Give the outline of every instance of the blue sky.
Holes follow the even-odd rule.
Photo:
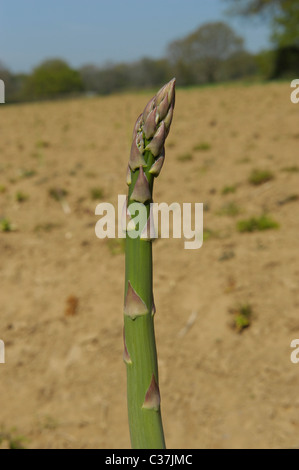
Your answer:
[[[164,56],[167,45],[172,41],[186,35],[204,23],[212,21],[226,21],[236,32],[244,37],[246,49],[255,52],[268,46],[269,29],[265,23],[229,17],[226,13],[228,4],[225,0],[51,0],[0,0],[0,59],[12,72],[28,72],[42,61],[49,58],[58,57],[65,60],[75,68],[90,63],[102,65],[108,62],[133,61],[145,56],[155,58]]]

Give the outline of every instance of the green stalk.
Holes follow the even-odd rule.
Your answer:
[[[154,317],[155,309],[153,295],[152,239],[154,235],[149,232],[150,222],[150,205],[152,198],[154,178],[158,176],[165,159],[164,143],[169,131],[174,108],[175,80],[173,79],[161,89],[147,105],[137,120],[135,125],[127,176],[127,183],[129,187],[126,212],[129,222],[126,227],[125,297],[124,302],[124,358],[127,368],[127,396],[129,425],[132,449],[165,449],[165,443],[161,415],[157,357],[154,327]],[[138,236],[132,239],[132,222],[134,228],[134,214],[132,209],[135,204],[145,207],[143,219],[138,213]]]

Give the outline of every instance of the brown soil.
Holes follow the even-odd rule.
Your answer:
[[[291,103],[289,83],[212,88],[177,91],[175,116],[166,147],[166,161],[155,188],[155,202],[204,202],[205,242],[199,250],[184,250],[183,240],[159,239],[154,244],[154,291],[157,310],[155,322],[158,349],[163,421],[168,448],[295,448],[299,446],[299,365],[291,362],[291,340],[299,337],[299,263],[298,240],[299,229],[298,106]],[[117,203],[117,194],[126,194],[125,176],[133,125],[151,94],[127,95],[0,107],[0,216],[10,220],[12,231],[0,233],[0,272],[1,298],[0,337],[5,343],[6,364],[0,364],[0,432],[3,447],[22,445],[28,448],[130,448],[126,406],[126,373],[122,358],[124,256],[121,243],[97,239],[95,232],[97,199],[93,199],[91,191],[96,188],[103,201]],[[259,216],[265,211],[280,224],[280,228],[241,234],[236,227],[238,220]],[[247,304],[253,309],[249,327],[239,331],[233,327],[238,307]],[[256,187],[247,181],[254,168],[272,171],[274,178]],[[233,186],[236,192],[222,193],[225,186]]]

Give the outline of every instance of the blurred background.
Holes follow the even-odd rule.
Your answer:
[[[0,58],[0,74],[6,85],[6,102],[35,100],[77,94],[99,94],[104,95],[120,91],[156,87],[168,80],[169,76],[176,76],[178,87],[241,80],[258,80],[288,78],[298,74],[298,1],[261,0],[253,1],[216,0],[209,2],[190,0],[184,5],[180,0],[159,2],[155,0],[147,7],[134,0],[127,2],[89,0],[85,7],[80,0],[50,3],[31,0],[25,3],[15,0],[2,3],[0,24],[1,28],[0,36],[2,47]]]
[[[130,448],[126,406],[126,373],[122,358],[124,267],[124,240],[95,238],[95,207],[101,201],[110,202],[117,208],[118,195],[127,193],[126,172],[134,123],[148,101],[173,75],[177,78],[175,114],[166,145],[166,162],[154,188],[155,202],[204,202],[204,245],[198,250],[184,250],[184,239],[157,239],[154,243],[154,293],[157,312],[155,317],[163,420],[168,448],[299,448],[299,365],[290,360],[292,340],[299,337],[299,303],[298,206],[299,202],[298,123],[299,104],[291,101],[291,81],[299,77],[299,2],[295,0],[154,0],[150,2],[111,0],[64,0],[50,3],[44,0],[12,0],[0,2],[0,78],[5,84],[5,104],[0,104],[0,337],[5,346],[5,364],[0,364],[0,448]]]

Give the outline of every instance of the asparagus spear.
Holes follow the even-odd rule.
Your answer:
[[[158,176],[164,162],[165,156],[164,144],[169,131],[174,109],[175,97],[175,78],[163,86],[159,91],[148,103],[136,122],[133,133],[133,138],[127,174],[127,183],[129,187],[127,203],[127,216],[131,218],[130,208],[139,204],[145,207],[145,218],[139,222],[141,226],[140,235],[132,239],[130,235],[128,223],[126,234],[124,319],[124,358],[127,368],[127,391],[128,413],[131,442],[132,448],[164,449],[165,444],[160,407],[160,394],[159,390],[157,356],[154,327],[154,317],[155,309],[153,295],[152,264],[152,243],[150,227],[150,205],[152,198],[154,178]]]

